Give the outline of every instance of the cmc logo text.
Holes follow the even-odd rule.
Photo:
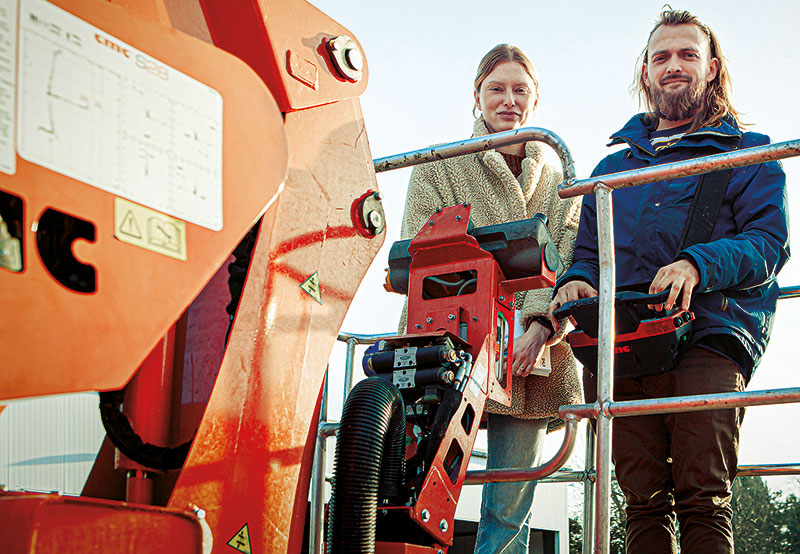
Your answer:
[[[626,346],[622,346],[616,347],[614,349],[614,354],[630,353],[631,349],[630,345],[624,345]]]
[[[114,51],[123,55],[127,58],[130,58],[130,54],[127,49],[107,38],[103,37],[95,32],[95,39],[98,43],[111,49]]]

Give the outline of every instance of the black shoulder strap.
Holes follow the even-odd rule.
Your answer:
[[[704,243],[709,241],[725,196],[732,172],[732,168],[701,175],[683,232],[680,243],[679,252],[686,248],[695,244]],[[717,151],[703,154],[708,155]],[[734,148],[738,148],[738,141]]]

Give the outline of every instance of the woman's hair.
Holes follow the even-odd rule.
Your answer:
[[[704,96],[703,106],[697,113],[691,126],[692,131],[705,126],[712,126],[727,116],[731,116],[742,126],[738,113],[733,106],[731,100],[731,78],[717,38],[710,28],[688,11],[673,10],[666,4],[655,25],[651,31],[646,45],[637,62],[637,69],[631,90],[638,95],[640,104],[646,107],[650,112],[648,116],[652,123],[657,122],[652,96],[646,85],[641,66],[648,63],[649,56],[648,47],[653,35],[661,26],[673,26],[685,24],[691,24],[697,26],[708,38],[711,58],[717,58],[719,65],[717,76],[708,84]]]
[[[526,54],[522,50],[515,46],[508,44],[499,44],[491,49],[481,60],[478,66],[474,83],[474,90],[478,93],[483,82],[490,73],[500,64],[506,62],[517,62],[522,66],[531,78],[534,84],[535,89],[538,93],[539,87],[537,73],[533,64]]]

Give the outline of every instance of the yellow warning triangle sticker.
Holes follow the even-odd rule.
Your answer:
[[[302,283],[301,282],[300,288],[305,292],[315,299],[318,303],[322,304],[321,297],[321,293],[319,285],[319,281],[318,272],[316,271]]]
[[[132,236],[141,240],[142,234],[133,212],[129,210],[125,215],[122,222],[119,226],[119,232]]]
[[[245,554],[251,554],[251,546],[248,527],[246,522],[243,527],[237,532],[235,536],[228,541],[227,545]]]

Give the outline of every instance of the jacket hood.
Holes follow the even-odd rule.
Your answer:
[[[728,151],[743,134],[733,117],[729,116],[714,125],[702,127],[686,135],[670,147],[704,147],[708,146],[715,147],[723,151]],[[649,136],[653,129],[652,125],[648,125],[648,118],[646,113],[640,113],[631,118],[622,129],[611,135],[610,141],[606,146],[612,146],[627,143],[634,154],[640,157],[652,157],[656,155]]]

